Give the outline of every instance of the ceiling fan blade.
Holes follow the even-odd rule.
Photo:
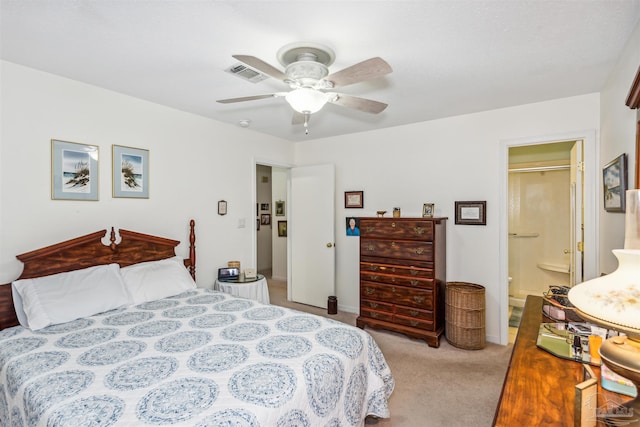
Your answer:
[[[280,96],[279,94],[267,94],[265,95],[257,95],[244,97],[232,98],[227,99],[217,100],[218,103],[223,103],[223,104],[240,102],[257,100],[269,98],[272,98]]]
[[[392,69],[388,63],[381,58],[377,57],[374,57],[341,70],[326,77],[322,80],[333,83],[331,87],[340,87],[379,77],[392,72]]]
[[[345,107],[350,108],[369,113],[377,114],[383,111],[388,105],[388,104],[368,99],[342,94],[335,94],[335,97],[328,99],[331,103]]]
[[[289,78],[283,72],[256,57],[247,55],[232,55],[232,57],[276,79],[284,81]]]

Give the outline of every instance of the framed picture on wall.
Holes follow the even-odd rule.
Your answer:
[[[269,214],[261,214],[261,224],[264,225],[270,225],[271,221],[271,215]]]
[[[486,225],[486,201],[455,201],[455,224],[478,225]]]
[[[75,200],[94,201],[98,200],[98,185],[99,175],[98,171],[99,147],[85,144],[56,140],[51,140],[51,163],[52,167],[51,190],[51,199],[56,200]]]
[[[275,204],[275,215],[278,216],[284,216],[285,214],[285,202],[283,201],[276,201]]]
[[[113,198],[149,198],[149,150],[114,145],[112,146],[113,188]]]
[[[281,237],[286,237],[287,235],[287,222],[286,220],[284,221],[278,221],[278,236]]]
[[[625,212],[625,197],[627,186],[627,157],[625,152],[609,163],[603,168],[603,179],[604,209],[609,212]]]
[[[345,197],[345,208],[363,208],[363,191],[347,191],[344,193]]]

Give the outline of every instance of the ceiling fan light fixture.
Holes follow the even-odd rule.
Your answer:
[[[318,111],[327,103],[328,99],[327,94],[310,88],[305,88],[303,87],[287,93],[285,97],[286,100],[294,110],[300,113],[305,113],[312,114]]]

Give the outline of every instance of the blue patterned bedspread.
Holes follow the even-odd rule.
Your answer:
[[[394,380],[380,349],[369,334],[357,328],[330,319],[239,298],[211,290],[197,289],[180,295],[49,327],[33,332],[20,326],[0,331],[0,426],[99,426],[122,425],[255,426],[362,426],[367,415],[390,417],[387,400],[394,387]]]

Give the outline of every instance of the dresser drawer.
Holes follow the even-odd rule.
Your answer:
[[[360,235],[365,237],[380,238],[405,239],[412,240],[424,240],[429,241],[433,240],[433,222],[419,219],[411,220],[397,220],[389,219],[385,220],[369,219],[361,219],[360,224]]]
[[[360,245],[360,253],[364,256],[374,256],[413,260],[417,260],[433,262],[433,244],[429,242],[402,240],[384,240],[361,238]]]
[[[394,323],[401,324],[412,327],[426,330],[430,330],[430,331],[434,329],[434,323],[433,321],[416,318],[411,317],[407,317],[396,315],[394,318]]]
[[[363,299],[360,304],[361,306],[361,310],[368,310],[383,311],[391,313],[395,312],[394,311],[394,306],[393,304],[372,300]]]
[[[387,264],[372,262],[361,262],[361,273],[376,273],[391,274],[424,279],[432,279],[434,276],[432,268],[426,268],[414,266],[407,266]]]
[[[383,283],[394,285],[401,285],[411,287],[416,287],[429,289],[433,289],[433,279],[420,278],[416,277],[396,275],[392,274],[385,274],[376,272],[362,271],[360,277],[362,281],[367,281]]]
[[[405,286],[388,285],[362,281],[361,284],[361,298],[369,300],[377,300],[386,302],[390,302],[394,304],[431,310],[433,309],[433,292],[428,289],[406,287]]]

